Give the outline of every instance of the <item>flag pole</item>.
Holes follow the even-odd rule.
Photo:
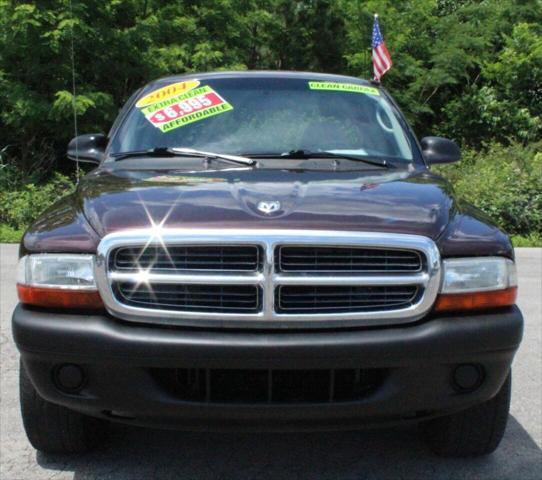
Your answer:
[[[374,84],[380,85],[380,81],[379,79],[377,80],[373,75],[373,78],[369,81]],[[378,19],[378,13],[374,13],[374,21],[377,21]],[[373,67],[372,50],[371,48],[371,68]]]

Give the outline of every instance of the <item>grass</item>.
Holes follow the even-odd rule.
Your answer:
[[[24,230],[17,230],[7,225],[0,224],[0,243],[18,243],[22,237]]]
[[[542,235],[537,233],[532,233],[526,236],[518,235],[512,235],[511,237],[514,247],[542,247]],[[0,224],[0,243],[18,243],[22,237],[24,230],[17,230],[7,225]]]
[[[512,235],[511,238],[514,247],[542,247],[542,235],[537,233],[532,233],[526,236],[518,235]]]

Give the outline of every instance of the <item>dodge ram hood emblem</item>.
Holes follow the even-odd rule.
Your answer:
[[[278,201],[260,201],[257,206],[257,209],[262,212],[266,214],[270,214],[275,212],[279,210],[282,204]]]

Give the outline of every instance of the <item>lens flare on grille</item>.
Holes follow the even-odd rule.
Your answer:
[[[147,218],[149,225],[148,229],[151,233],[146,243],[141,249],[138,256],[135,260],[138,270],[132,290],[131,288],[130,297],[141,288],[146,288],[155,300],[157,298],[149,281],[149,275],[154,266],[152,260],[143,267],[140,263],[141,258],[150,245],[158,245],[165,253],[170,264],[174,266],[174,262],[172,257],[164,240],[163,235],[165,229],[164,226],[168,220],[179,201],[181,194],[172,202],[165,214],[159,221],[156,221],[143,198],[138,193],[139,202]]]

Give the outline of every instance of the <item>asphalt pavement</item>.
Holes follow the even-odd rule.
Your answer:
[[[18,388],[18,355],[11,336],[11,314],[17,302],[15,288],[17,246],[0,244],[0,307],[1,311],[0,404],[0,480],[73,479],[77,480],[106,479],[140,480],[185,479],[288,479],[435,479],[537,479],[542,477],[542,249],[516,249],[519,277],[519,304],[525,317],[525,338],[514,362],[512,407],[507,429],[501,447],[491,456],[474,459],[442,459],[434,456],[418,438],[415,426],[357,432],[281,434],[210,434],[152,430],[119,425],[113,425],[111,439],[95,452],[77,457],[38,454],[26,440],[19,411]]]

